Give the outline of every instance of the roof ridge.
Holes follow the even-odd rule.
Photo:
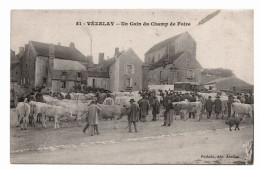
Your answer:
[[[150,48],[145,54],[145,55],[150,53],[156,50],[155,48],[153,51],[153,47],[154,48],[157,46],[162,45],[163,46],[168,44],[178,39],[181,35],[187,34],[191,35],[187,32],[189,31],[185,31],[185,32],[177,34],[177,35],[170,37],[164,40],[157,43]],[[173,41],[170,41],[171,40]]]
[[[52,45],[62,47],[71,48],[68,46],[61,45],[50,43],[42,42],[30,40],[32,42],[44,44]],[[75,49],[76,49],[76,48],[75,47]]]

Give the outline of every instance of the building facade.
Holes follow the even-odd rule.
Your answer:
[[[124,51],[119,51],[119,48],[115,48],[115,53],[113,57],[109,59],[105,60],[104,58],[104,54],[100,52],[99,59],[99,64],[93,66],[93,68],[89,68],[88,72],[93,75],[91,72],[95,72],[95,75],[98,75],[97,72],[99,72],[99,78],[100,80],[102,77],[103,84],[108,86],[110,91],[116,92],[119,91],[136,91],[141,90],[142,86],[142,74],[141,76],[142,68],[142,63],[143,63],[134,51],[130,47],[128,50]],[[92,78],[92,82],[92,83],[88,81],[90,85],[92,85],[93,87],[94,82],[93,81],[97,81],[97,79]]]
[[[143,87],[144,89],[148,88],[148,85],[153,85],[172,84],[182,82],[201,83],[201,74],[202,68],[200,64],[196,59],[196,43],[193,39],[188,32],[186,32],[170,38],[155,45],[145,53],[145,65],[143,65]],[[148,75],[148,78],[144,77]]]
[[[25,48],[21,47],[19,53],[25,54],[20,58],[21,64],[21,71],[20,84],[24,86],[28,86],[36,88],[44,86],[53,92],[58,91],[70,91],[75,89],[82,89],[87,82],[87,72],[86,65],[94,63],[90,59],[86,57],[80,52],[76,49],[74,43],[71,43],[69,47],[38,42],[34,41],[30,41],[29,43],[25,45]]]
[[[112,91],[131,91],[141,90],[142,86],[142,61],[131,48],[125,51],[119,51],[119,47],[115,49],[115,53],[112,58],[105,60],[104,57],[104,52],[99,54],[99,64],[94,64],[91,57],[86,57],[76,49],[74,43],[70,43],[69,47],[33,41],[29,41],[24,47],[20,47],[19,56],[19,62],[12,65],[11,72],[11,77],[17,80],[18,83],[24,87],[36,88],[45,87],[47,91],[58,92],[60,91],[67,92],[74,90],[84,90],[85,87],[93,87],[106,89]]]

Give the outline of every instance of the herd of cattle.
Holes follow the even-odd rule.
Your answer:
[[[82,126],[82,122],[86,119],[88,112],[88,108],[91,101],[96,96],[93,94],[71,93],[71,100],[66,99],[60,100],[57,99],[48,95],[43,95],[43,102],[38,102],[32,101],[28,102],[24,101],[17,104],[16,111],[18,118],[18,122],[17,126],[21,126],[21,129],[27,129],[27,125],[29,121],[30,115],[33,119],[32,123],[35,127],[36,125],[37,116],[41,115],[41,119],[42,127],[46,129],[46,118],[54,118],[54,128],[57,129],[59,128],[59,120],[65,119],[71,121],[76,119],[78,126]],[[130,107],[129,99],[133,99],[138,102],[142,97],[138,92],[117,92],[109,94],[114,100],[115,105],[108,105],[98,104],[102,110],[99,114],[100,119],[109,119],[114,120],[114,128],[116,128],[117,121],[123,116],[128,114]],[[191,102],[187,101],[175,102],[172,104],[180,109],[177,113],[181,113],[183,120],[187,120],[187,113],[191,112],[195,112],[198,122],[200,119],[203,112],[204,114],[204,105],[206,100],[209,95],[213,96],[212,100],[214,101],[216,94],[201,93],[201,95],[205,100],[201,101]],[[246,115],[253,117],[252,109],[253,107],[252,105],[240,103],[239,100],[235,100],[236,102],[231,105],[231,114],[238,118],[239,117],[245,119]],[[221,96],[220,98],[222,102],[222,115],[227,114],[228,107],[227,104],[227,96]],[[160,105],[160,110],[161,114],[164,110],[164,107]],[[156,95],[159,101],[162,99],[162,96]],[[175,120],[177,114],[175,112]],[[67,94],[61,94],[65,96]]]

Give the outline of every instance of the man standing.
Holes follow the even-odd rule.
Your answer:
[[[137,131],[136,122],[138,119],[139,110],[140,110],[138,105],[135,103],[133,102],[135,102],[134,99],[130,99],[130,101],[129,101],[131,105],[129,109],[131,110],[128,112],[128,122],[129,132],[132,132],[132,128],[131,127],[132,123],[134,124],[135,132],[139,132]]]
[[[65,97],[65,99],[71,100],[71,95],[70,97],[69,91]]]
[[[114,105],[114,101],[110,96],[110,94],[107,94],[107,98],[104,100],[103,105]]]
[[[141,117],[140,121],[143,122],[147,121],[146,120],[146,116],[148,115],[149,108],[150,106],[149,103],[148,98],[146,95],[143,100],[140,101],[139,105]]]
[[[198,95],[198,101],[202,103],[202,107],[199,114],[198,112],[197,115],[197,121],[200,121],[202,118],[202,114],[204,114],[205,108],[204,107],[205,103],[205,99],[200,95]]]
[[[164,123],[164,126],[169,125],[167,126],[171,126],[171,125],[173,121],[173,112],[174,112],[173,108],[174,110],[172,100],[169,98],[167,102],[168,102],[166,109],[165,113],[166,111],[166,119]]]
[[[228,109],[228,118],[232,117],[231,116],[231,106],[233,102],[234,104],[234,100],[232,95],[229,95],[228,98],[228,103],[227,101]]]
[[[208,100],[206,100],[205,107],[207,114],[207,118],[208,120],[211,116],[212,111],[214,103],[213,102],[211,99],[211,95],[210,97],[209,95]]]
[[[88,114],[87,125],[84,127],[83,132],[84,134],[85,132],[90,125],[91,127],[91,136],[95,135],[94,134],[94,130],[96,130],[98,136],[100,133],[98,129],[98,113],[102,110],[96,103],[96,101],[91,101],[91,102],[88,109]]]
[[[154,96],[154,99],[152,103],[151,104],[153,109],[152,112],[153,117],[152,121],[156,121],[156,115],[159,114],[160,103],[157,98],[158,97]]]
[[[196,102],[196,98],[194,94],[193,93],[191,98],[190,96],[190,102]],[[191,114],[194,119],[195,117],[195,112],[189,112],[189,118],[191,118]]]
[[[214,102],[215,108],[216,118],[217,120],[219,115],[222,111],[222,101],[220,100],[220,96],[217,96]],[[222,119],[224,119],[224,116],[222,112]]]

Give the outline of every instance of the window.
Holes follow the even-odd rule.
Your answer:
[[[61,88],[66,88],[66,81],[61,81]]]
[[[62,72],[62,76],[66,76],[67,74],[67,72]]]
[[[126,72],[129,76],[132,72],[132,65],[127,65],[126,68]]]
[[[26,67],[27,69],[27,65],[26,63]]]
[[[47,81],[47,79],[45,78],[43,78],[43,84],[46,85]]]
[[[213,90],[213,86],[209,86],[209,90]]]
[[[126,82],[127,87],[132,87],[132,78],[128,78],[127,77]]]
[[[16,72],[16,75],[18,75],[18,72]]]
[[[81,72],[78,72],[77,75],[77,77],[81,77]]]
[[[126,64],[125,73],[127,75],[135,74],[134,73],[134,65],[130,64],[128,64],[127,66]]]
[[[192,70],[187,70],[187,78],[194,78],[194,71]]]
[[[160,71],[160,75],[159,76],[161,81],[162,77],[162,71]]]

